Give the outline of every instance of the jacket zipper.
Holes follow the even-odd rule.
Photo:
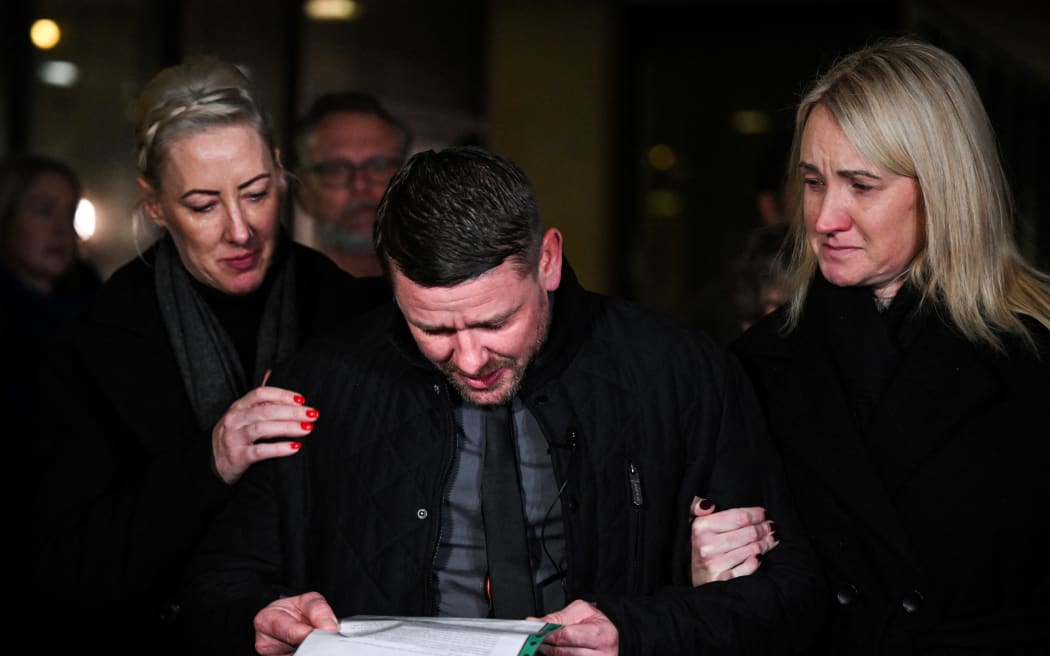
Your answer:
[[[630,574],[628,584],[628,592],[636,592],[640,588],[638,580],[641,562],[641,555],[642,533],[641,527],[642,519],[642,511],[644,504],[640,470],[634,462],[628,461],[628,478],[631,499],[630,536],[633,551],[630,563]]]

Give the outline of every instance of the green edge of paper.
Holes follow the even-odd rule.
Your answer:
[[[547,635],[561,627],[560,624],[547,623],[539,631],[529,636],[518,653],[518,656],[530,656],[536,653],[539,646]]]

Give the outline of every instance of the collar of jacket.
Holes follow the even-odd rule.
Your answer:
[[[596,307],[595,296],[586,291],[579,283],[569,262],[563,257],[560,287],[551,294],[551,322],[546,341],[540,352],[527,369],[519,396],[526,397],[560,375],[571,361],[591,331],[591,327],[596,318]],[[407,323],[395,301],[390,317],[391,324],[388,332],[396,349],[414,365],[437,372],[434,365],[422,355],[410,333]]]

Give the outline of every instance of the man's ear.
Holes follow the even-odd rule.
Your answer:
[[[545,233],[542,240],[538,271],[539,280],[545,291],[555,291],[560,284],[562,265],[562,234],[555,228],[550,228]]]
[[[160,205],[157,193],[150,183],[140,176],[136,179],[136,183],[140,196],[143,208],[147,216],[153,223],[162,228],[166,228],[166,224]]]

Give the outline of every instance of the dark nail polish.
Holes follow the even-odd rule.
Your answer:
[[[711,500],[707,499],[702,499],[699,505],[701,509],[706,510],[711,508],[715,505]]]
[[[769,524],[770,532],[774,534],[777,530],[777,526],[775,522],[770,520]]]

